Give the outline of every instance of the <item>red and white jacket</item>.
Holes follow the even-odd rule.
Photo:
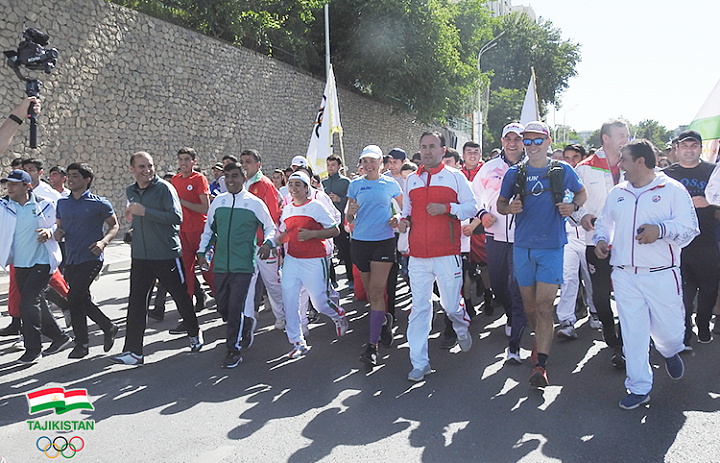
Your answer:
[[[590,214],[599,217],[605,203],[608,194],[615,185],[612,172],[606,157],[606,153],[601,148],[593,155],[585,159],[578,164],[575,169],[587,192],[587,199],[583,206],[576,212],[571,216],[579,222],[584,215]],[[586,245],[592,245],[592,233],[588,233],[586,239]],[[620,172],[618,184],[624,180],[624,173]],[[615,167],[618,171],[620,167]]]
[[[477,209],[475,198],[468,180],[459,170],[447,167],[442,163],[437,167],[427,172],[424,165],[407,177],[403,198],[402,218],[411,220],[409,235],[409,253],[411,257],[428,258],[450,255],[459,255],[461,251],[461,221],[475,216]],[[446,205],[447,213],[431,217],[426,208],[429,203],[440,203]]]
[[[657,174],[655,179],[645,188],[637,190],[629,186],[629,182],[623,182],[614,187],[608,195],[603,209],[596,223],[592,242],[595,246],[601,240],[613,246],[609,264],[615,267],[633,267],[650,271],[680,266],[681,248],[685,247],[700,233],[697,216],[690,196],[686,188],[680,183],[662,174]],[[652,224],[660,226],[660,238],[649,244],[639,244],[635,238],[637,231],[644,224]]]

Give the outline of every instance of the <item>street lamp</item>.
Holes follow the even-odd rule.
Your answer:
[[[483,108],[488,105],[489,93],[489,85],[484,89],[479,78],[478,99],[478,108],[476,122],[474,125],[474,132],[473,137],[482,147],[482,128],[484,120]],[[500,34],[488,42],[480,48],[478,55],[477,67],[480,74],[482,73],[481,66],[481,58],[483,54],[496,46],[499,39],[504,35],[506,31],[502,31]],[[485,101],[485,105],[483,105],[483,96]]]

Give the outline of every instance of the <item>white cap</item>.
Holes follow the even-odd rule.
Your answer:
[[[367,145],[362,151],[359,159],[368,158],[378,159],[378,160],[383,158],[383,153],[380,147],[376,145]]]
[[[302,156],[296,156],[292,159],[291,166],[298,166],[307,167],[309,166],[308,162],[306,158]]]
[[[295,172],[289,176],[288,181],[294,179],[298,179],[302,181],[309,187],[310,187],[310,180],[307,174],[303,171],[297,171]]]

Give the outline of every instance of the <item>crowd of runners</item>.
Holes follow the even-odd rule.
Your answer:
[[[163,320],[167,293],[174,301],[182,321],[170,334],[187,334],[191,351],[201,351],[205,340],[195,312],[205,309],[206,296],[195,272],[207,283],[227,330],[222,368],[236,368],[254,340],[259,303],[265,296],[274,316],[274,328],[287,332],[290,359],[309,354],[308,324],[321,314],[332,320],[337,337],[345,336],[350,323],[340,303],[336,267],[343,265],[348,288],[369,305],[368,336],[358,359],[372,368],[379,363],[378,347],[390,347],[397,337],[396,289],[401,278],[409,285],[412,302],[406,330],[411,367],[407,380],[420,381],[432,371],[427,347],[434,314],[433,294],[438,295],[445,322],[441,348],[469,351],[474,343],[469,327],[479,311],[492,316],[496,305],[506,312],[506,362],[521,364],[520,345],[526,331],[534,332],[529,381],[533,387],[547,387],[549,359],[554,338],[575,339],[578,316],[586,317],[591,328],[601,329],[614,367],[625,369],[627,393],[619,407],[630,410],[648,402],[653,380],[648,345],[664,356],[667,374],[678,380],[685,374],[681,352],[712,341],[711,321],[718,297],[719,265],[720,176],[714,164],[701,159],[702,137],[695,131],[683,131],[663,153],[645,139],[631,140],[626,122],[614,119],[601,127],[602,146],[590,153],[576,143],[552,152],[550,129],[541,121],[507,124],[500,135],[502,147],[484,158],[480,145],[467,141],[460,152],[448,146],[441,132],[422,133],[414,156],[397,147],[384,154],[380,146],[368,145],[362,151],[354,174],[336,154],[327,157],[327,178],[319,178],[303,156],[295,156],[287,169],[263,173],[261,154],[252,148],[224,158],[213,166],[210,180],[199,169],[197,152],[188,146],[177,150],[177,172],[159,177],[151,153],[139,151],[129,156],[129,169],[135,181],[126,188],[127,204],[122,213],[130,228],[124,239],[131,245],[130,287],[122,353],[109,357],[116,364],[143,365],[143,337],[148,320]],[[32,364],[73,344],[68,358],[81,359],[89,354],[88,317],[103,331],[103,351],[110,352],[120,329],[94,302],[89,288],[103,267],[103,250],[121,228],[112,204],[92,193],[93,167],[81,162],[50,168],[47,182],[40,159],[16,159],[1,180],[6,194],[0,201],[0,263],[10,271],[9,324],[0,330],[0,336],[17,336],[21,363]],[[40,103],[29,97],[0,125],[0,152],[4,151],[33,104],[38,112]],[[73,335],[61,328],[51,313],[47,299],[62,308]],[[42,335],[52,342],[43,350]],[[483,302],[473,305],[473,292]],[[149,304],[155,287],[155,305]]]

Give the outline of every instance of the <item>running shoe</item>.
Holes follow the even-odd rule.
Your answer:
[[[432,369],[428,363],[425,367],[421,368],[416,368],[411,371],[408,375],[408,380],[415,382],[423,381],[424,377],[432,373]]]
[[[82,345],[78,344],[73,349],[68,356],[69,359],[79,359],[83,358],[89,354],[89,350],[87,346]]]
[[[614,346],[614,352],[611,358],[611,362],[615,368],[625,368],[625,360],[622,349],[622,346]]]
[[[394,318],[392,314],[386,311],[385,316],[385,320],[380,333],[379,341],[383,346],[388,348],[391,347],[394,341],[394,335],[392,330],[394,322]]]
[[[530,378],[530,385],[537,388],[542,388],[548,386],[549,382],[547,376],[545,368],[539,365],[536,365],[533,370],[533,372]]]
[[[24,338],[22,334],[21,334],[15,342],[11,345],[11,349],[23,351],[21,350],[25,350]]]
[[[42,353],[39,351],[26,351],[18,360],[19,363],[24,364],[33,364],[38,362],[42,357]]]
[[[591,329],[593,329],[597,330],[602,328],[602,324],[599,319],[597,313],[591,312],[590,314],[589,325]]]
[[[187,329],[183,321],[180,321],[178,325],[174,328],[169,330],[169,334],[174,335],[182,335],[187,334]]]
[[[345,335],[349,327],[349,323],[346,316],[344,315],[339,318],[340,319],[334,320],[334,321],[336,329],[336,333],[338,337],[341,337]]]
[[[472,345],[472,337],[470,333],[469,332],[464,335],[465,336],[458,335],[457,337],[458,343],[460,347],[462,352],[467,352],[471,349]]]
[[[42,353],[45,355],[51,355],[56,353],[62,350],[73,342],[73,340],[68,334],[63,334],[61,337],[53,341],[49,347]]]
[[[203,335],[202,330],[198,329],[198,335],[196,336],[190,336],[190,347],[192,352],[199,352],[202,348],[204,344],[204,339]]]
[[[522,363],[522,360],[519,354],[519,352],[512,352],[509,347],[507,348],[506,349],[506,358],[505,362],[508,363],[514,364],[518,364],[518,365]]]
[[[577,333],[573,325],[569,322],[562,322],[559,329],[557,333],[557,337],[562,339],[573,340],[578,338]]]
[[[243,360],[240,351],[228,351],[225,357],[221,366],[224,369],[231,369],[237,367]]]
[[[107,332],[104,332],[104,343],[103,348],[104,352],[108,352],[111,350],[114,343],[114,340],[119,330],[119,326],[112,324],[110,328]]]
[[[314,307],[310,306],[308,309],[307,313],[308,319],[308,323],[314,323],[318,322],[319,318],[319,313]]]
[[[377,365],[377,346],[369,342],[366,346],[365,350],[359,359],[362,362],[373,367]]]
[[[673,356],[665,359],[665,364],[666,370],[668,374],[672,379],[677,380],[681,379],[684,374],[684,363],[682,359],[678,353]]]
[[[126,351],[118,355],[110,357],[110,360],[114,363],[130,365],[144,365],[144,359],[142,355],[137,355],[130,351]]]
[[[257,323],[257,319],[249,317],[245,317],[242,333],[240,346],[244,349],[251,347],[254,342],[254,338],[255,330]]]
[[[698,342],[702,344],[706,344],[711,343],[713,339],[711,335],[709,330],[707,331],[699,331],[698,334]]]
[[[630,393],[618,403],[621,409],[630,410],[635,409],[644,404],[648,403],[650,400],[650,394],[641,395]]]
[[[303,341],[295,343],[293,348],[287,356],[292,359],[298,358],[307,354],[311,347],[306,345]]]
[[[274,326],[275,329],[278,330],[284,330],[286,326],[286,320],[284,319],[276,319]]]

